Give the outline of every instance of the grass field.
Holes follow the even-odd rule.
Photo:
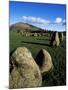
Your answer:
[[[40,37],[29,36],[25,37],[27,36],[23,36],[15,30],[11,31],[10,32],[10,56],[14,50],[18,47],[23,47],[23,46],[28,48],[31,52],[33,57],[35,58],[37,54],[40,50],[41,49],[43,48],[47,50],[50,54],[51,55],[54,66],[54,69],[50,72],[46,74],[43,75],[43,82],[42,86],[55,86],[66,85],[66,37],[59,47],[54,47],[50,46],[50,37],[46,36],[38,36]]]

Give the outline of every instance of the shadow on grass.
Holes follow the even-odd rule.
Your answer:
[[[13,49],[12,52],[11,50],[9,55],[12,56],[13,53],[16,49],[17,48]]]
[[[22,43],[34,44],[39,45],[49,46],[50,48],[50,45],[48,44],[42,43],[34,42],[22,41]]]
[[[50,39],[42,39],[38,38],[37,40],[45,40],[50,41]]]

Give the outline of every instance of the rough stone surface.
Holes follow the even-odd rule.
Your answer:
[[[62,42],[64,38],[63,32],[62,32],[58,34],[60,35],[59,36],[60,42]]]
[[[52,60],[50,55],[45,49],[41,49],[37,56],[36,55],[36,59],[35,59],[37,63],[38,64],[41,71],[41,73],[47,72],[51,70],[50,69],[54,68],[53,67]]]
[[[27,48],[23,47],[18,47],[20,48],[17,48],[15,52],[12,54],[12,58],[11,59],[14,65],[13,64],[13,68],[10,74],[9,83],[10,88],[23,88],[32,87],[36,87],[41,86],[42,82],[41,72],[40,71],[38,66],[32,57],[31,53],[30,52]]]
[[[59,46],[60,42],[58,32],[54,32],[52,36],[50,44],[53,46]]]
[[[58,32],[56,32],[55,40],[56,44],[56,46],[59,46],[60,42],[59,39]]]

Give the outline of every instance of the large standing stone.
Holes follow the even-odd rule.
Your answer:
[[[52,59],[50,55],[45,49],[41,49],[37,56],[36,55],[36,59],[35,59],[37,63],[38,64],[41,71],[41,73],[47,72],[51,70],[53,68]]]
[[[60,42],[58,32],[54,32],[52,36],[50,44],[53,46],[59,46]]]
[[[38,66],[34,60],[30,52],[27,48],[23,47],[20,47],[16,49],[16,50],[12,55],[12,61],[14,65],[13,64],[14,68],[12,70],[10,74],[9,83],[10,88],[23,88],[32,87],[36,87],[41,86],[42,82],[42,79],[40,71]]]
[[[59,35],[60,42],[62,42],[64,38],[63,32],[60,32]]]

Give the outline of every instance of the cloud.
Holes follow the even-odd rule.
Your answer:
[[[66,20],[64,18],[63,23],[63,25],[66,25]]]
[[[66,19],[63,20],[61,17],[57,17],[54,23],[55,24],[59,24],[66,25]]]
[[[64,23],[67,21],[64,19],[63,22]]]
[[[61,17],[57,17],[55,21],[56,25],[57,24],[63,23],[61,22],[63,21]]]
[[[52,21],[38,17],[28,16],[22,16],[22,18],[23,22],[28,23],[36,24],[40,24],[45,25],[46,24],[51,25],[54,24],[52,25],[56,24],[59,24],[66,25],[66,20],[64,18],[64,21],[61,17],[57,17],[54,21]]]
[[[27,16],[22,16],[23,21],[26,22],[30,23],[43,24],[49,24],[51,22],[49,20],[45,20],[45,19],[39,17]]]

